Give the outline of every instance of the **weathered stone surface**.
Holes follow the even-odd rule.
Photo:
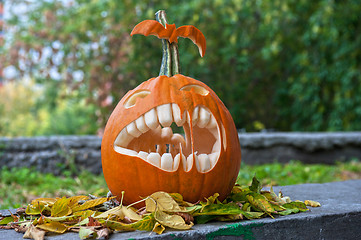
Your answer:
[[[249,133],[245,134],[241,133],[239,135],[242,152],[242,161],[247,164],[261,164],[275,162],[285,163],[291,160],[298,160],[307,163],[319,163],[332,164],[338,161],[346,161],[354,158],[361,159],[361,132],[347,132],[325,133],[302,133],[293,132],[289,133]]]
[[[32,167],[42,172],[50,172],[55,174],[59,174],[65,169],[75,168],[79,170],[85,169],[96,174],[102,173],[100,153],[101,138],[96,136],[51,136],[49,137],[34,137],[28,138],[24,137],[16,138],[0,138],[0,166],[17,167]]]
[[[291,160],[299,160],[306,163],[324,163],[331,164],[337,161],[345,161],[354,158],[361,159],[361,132],[345,132],[341,133],[240,133],[239,135],[242,152],[242,161],[247,164],[256,164],[269,163],[275,161],[285,163]],[[58,175],[62,170],[76,167],[79,170],[84,169],[97,174],[102,172],[100,154],[101,138],[96,136],[49,136],[51,137],[13,138],[0,138],[0,166],[17,167],[34,167],[38,170],[44,172],[51,172]]]
[[[340,239],[344,240],[351,239],[361,239],[361,180],[352,180],[348,181],[320,184],[305,184],[279,187],[275,187],[275,191],[281,190],[285,195],[290,196],[292,200],[315,200],[321,203],[322,207],[316,208],[312,208],[307,212],[285,216],[276,217],[275,219],[268,218],[249,221],[249,220],[231,223],[211,222],[213,223],[195,225],[192,230],[186,231],[172,231],[168,230],[162,235],[151,234],[139,231],[126,233],[116,233],[111,236],[110,240],[125,239],[233,239],[316,239]],[[0,239],[22,239],[22,235],[12,230],[0,230]],[[47,237],[47,239],[54,240],[78,239],[77,233],[67,233],[69,234]],[[9,214],[6,210],[1,210],[0,213]]]

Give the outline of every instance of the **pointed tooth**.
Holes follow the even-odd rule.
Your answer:
[[[117,146],[114,146],[114,150],[119,153],[122,154],[132,156],[137,156],[137,152],[132,150]]]
[[[185,164],[182,166],[187,166],[186,167],[186,170],[184,171],[188,171],[192,168],[193,164],[193,155],[194,155],[195,160],[196,164],[198,162],[198,158],[196,154],[192,154],[191,153],[188,157],[187,156],[186,165]]]
[[[183,126],[186,120],[186,113],[185,110],[181,119],[181,113],[180,109],[178,105],[174,103],[172,103],[172,107],[174,122],[175,122],[177,126]]]
[[[147,132],[149,129],[150,128],[146,125],[145,120],[143,115],[141,116],[135,121],[137,129],[143,133]]]
[[[199,118],[197,124],[200,128],[202,128],[206,127],[210,120],[210,117],[211,115],[209,111],[202,107],[201,107],[199,111]]]
[[[177,170],[181,161],[184,162],[186,159],[184,155],[179,153],[175,156],[173,166],[173,170]]]
[[[156,111],[155,109],[151,109],[151,110],[144,114],[145,122],[146,124],[149,128],[154,130],[155,129],[159,126],[159,124]]]
[[[210,118],[209,122],[207,126],[207,128],[212,129],[217,127],[217,123],[215,117],[214,118],[213,114],[209,114],[211,115]]]
[[[167,127],[171,126],[171,125],[173,121],[172,109],[171,104],[165,104],[158,106],[157,109],[158,118],[160,123],[163,127]]]
[[[161,158],[161,167],[163,170],[172,171],[173,169],[173,158],[171,154],[169,153],[164,153]]]
[[[196,126],[197,123],[199,119],[199,109],[200,107],[198,106],[194,108],[192,115],[192,125],[195,126]],[[187,120],[190,125],[190,121],[188,118]]]
[[[133,136],[129,134],[128,133],[126,128],[122,129],[120,133],[118,135],[114,143],[116,146],[123,147],[127,147],[129,143],[133,140]]]
[[[159,167],[160,167],[160,165],[161,157],[159,153],[155,153],[154,152],[150,153],[147,157],[147,161],[153,165]]]
[[[136,138],[140,136],[142,134],[137,128],[134,122],[130,122],[132,123],[128,124],[127,128],[127,132],[131,135]]]
[[[210,164],[211,162],[211,167],[214,167],[217,162],[220,152],[214,152],[208,155],[209,156]]]
[[[148,153],[143,151],[139,151],[138,156],[139,157],[146,161],[147,161],[147,158],[149,154]]]
[[[163,129],[162,127],[161,134],[161,139],[168,140],[170,140],[172,138],[173,132],[171,128],[169,127],[164,127]]]
[[[200,172],[204,172],[208,171],[211,167],[211,163],[208,155],[206,154],[201,154],[198,156],[199,168],[200,166],[199,170]]]

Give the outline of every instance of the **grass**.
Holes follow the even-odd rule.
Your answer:
[[[38,197],[54,197],[71,196],[85,194],[91,194],[99,196],[105,196],[108,192],[105,181],[102,175],[97,176],[83,171],[79,176],[75,177],[71,176],[70,172],[65,171],[61,177],[50,174],[45,174],[25,168],[15,169],[2,168],[0,172],[0,209],[16,208],[24,206],[32,200]],[[249,185],[255,173],[257,178],[262,181],[262,185],[288,185],[306,183],[318,183],[347,180],[348,179],[361,179],[361,161],[354,160],[346,163],[338,163],[334,165],[324,165],[320,164],[306,165],[296,161],[285,164],[276,163],[254,166],[246,165],[242,165],[238,180],[239,185]]]

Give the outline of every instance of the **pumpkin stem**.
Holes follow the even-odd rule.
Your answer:
[[[163,53],[161,66],[159,75],[165,75],[169,77],[173,75],[178,74],[180,73],[179,60],[179,56],[177,43],[172,43],[171,45],[167,39],[162,39],[162,51]],[[165,28],[167,23],[166,14],[164,10],[160,10],[154,15],[156,16],[156,20],[160,23],[161,23]]]

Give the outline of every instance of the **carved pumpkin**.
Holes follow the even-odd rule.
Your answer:
[[[191,202],[196,202],[217,193],[221,194],[219,199],[224,199],[230,192],[237,178],[241,160],[240,146],[236,129],[230,114],[224,105],[214,92],[205,84],[192,78],[178,74],[171,76],[161,75],[144,82],[134,89],[128,92],[120,101],[111,115],[106,126],[102,143],[102,165],[105,179],[110,190],[114,195],[121,197],[121,191],[125,191],[123,202],[129,204],[136,201],[157,191],[176,192],[182,194],[185,200]],[[166,39],[163,48],[168,48],[163,54],[170,54],[169,50],[176,44],[168,42],[169,35],[158,36]],[[142,27],[143,22],[135,27],[132,34],[149,34]],[[184,129],[184,136],[171,130],[174,125]],[[192,40],[199,43],[200,52],[205,51],[205,41]],[[169,69],[162,71],[170,73],[170,64],[164,64],[164,59],[170,56],[164,56],[162,65]],[[192,26],[193,31],[200,36],[197,29]],[[165,17],[164,12],[158,12],[159,16]]]

